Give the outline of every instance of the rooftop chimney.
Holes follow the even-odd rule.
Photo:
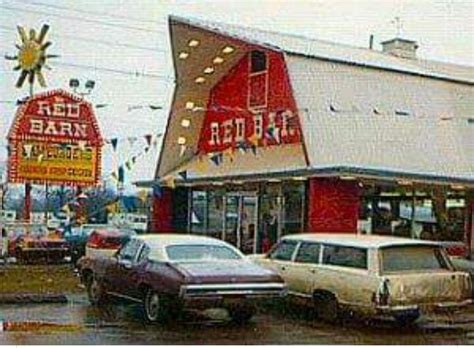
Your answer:
[[[388,54],[398,57],[403,58],[412,59],[416,59],[416,52],[418,45],[416,41],[409,40],[400,38],[396,38],[381,42],[382,48],[382,52]]]

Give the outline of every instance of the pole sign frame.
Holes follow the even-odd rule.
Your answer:
[[[15,118],[8,135],[9,146],[8,167],[8,181],[12,183],[53,184],[75,186],[93,186],[98,184],[101,171],[101,161],[103,141],[97,120],[92,105],[81,97],[63,90],[53,90],[43,93],[37,94],[28,99],[17,111]]]

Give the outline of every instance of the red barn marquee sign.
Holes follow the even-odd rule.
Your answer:
[[[54,184],[88,186],[97,184],[100,176],[101,152],[103,141],[93,109],[92,105],[81,98],[63,90],[54,90],[31,97],[18,110],[8,136],[9,143],[8,176],[10,182],[17,183]]]

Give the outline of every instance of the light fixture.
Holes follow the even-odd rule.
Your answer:
[[[186,109],[191,110],[195,107],[195,106],[194,102],[190,101],[188,101],[187,103],[186,101],[185,107]]]
[[[341,178],[339,179],[344,180],[355,180],[356,178],[354,176],[344,175],[339,177]]]
[[[181,122],[181,126],[184,128],[189,128],[191,124],[190,120],[188,119],[183,119]]]
[[[279,179],[273,179],[271,178],[267,180],[267,182],[272,183],[279,183],[282,181]]]
[[[409,186],[413,185],[413,182],[408,180],[406,180],[400,179],[402,180],[397,180],[397,184],[398,184],[402,186]]]
[[[293,177],[292,180],[297,181],[305,181],[306,179],[305,177],[301,176],[296,176],[298,177]]]
[[[222,51],[224,54],[228,54],[232,53],[235,49],[231,46],[227,46],[223,48]]]
[[[178,140],[178,144],[181,145],[185,145],[186,143],[186,138],[184,137],[179,137]]]
[[[178,57],[183,60],[187,58],[189,55],[189,53],[184,51],[182,52],[180,52]]]
[[[465,186],[456,184],[452,184],[454,185],[451,185],[451,188],[454,190],[464,190],[465,188]]]
[[[207,74],[212,74],[214,72],[214,68],[210,67],[206,67],[204,70],[204,73]]]
[[[192,39],[188,42],[188,46],[191,47],[197,47],[199,44],[200,43],[199,40],[193,39]]]
[[[213,63],[216,64],[220,64],[224,62],[224,59],[222,58],[223,57],[217,56],[213,59]]]
[[[205,78],[201,76],[200,76],[196,78],[195,81],[196,83],[201,84],[205,82]]]

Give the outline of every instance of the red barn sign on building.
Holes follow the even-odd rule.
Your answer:
[[[29,99],[18,110],[8,136],[9,144],[8,177],[10,182],[17,183],[34,183],[39,184],[48,183],[66,185],[88,186],[97,184],[100,175],[101,151],[103,141],[93,109],[92,105],[81,98],[63,90],[55,90],[36,95]]]

